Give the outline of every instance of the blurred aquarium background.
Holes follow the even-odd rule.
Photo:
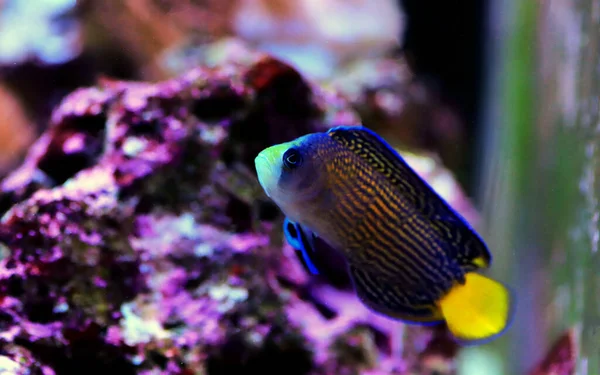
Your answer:
[[[345,0],[0,0],[0,316],[0,374],[261,374],[600,375],[599,139],[600,87],[600,2],[592,0],[497,1]],[[265,147],[334,126],[362,124],[376,131],[401,152],[411,166],[482,234],[495,258],[489,274],[511,285],[517,296],[517,311],[508,333],[482,346],[462,347],[452,340],[444,327],[408,327],[370,312],[356,300],[339,259],[323,248],[319,255],[324,272],[313,277],[282,236],[280,211],[262,194],[253,165],[254,156]]]

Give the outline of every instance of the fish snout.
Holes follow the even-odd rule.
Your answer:
[[[255,158],[254,163],[255,161],[255,165],[256,171],[259,177],[268,173],[268,172],[271,168],[271,162],[264,151],[261,151]]]
[[[255,167],[257,174],[258,179],[260,184],[267,195],[270,196],[270,192],[273,188],[273,183],[277,183],[274,180],[276,166],[275,165],[274,160],[272,160],[264,150],[256,156],[255,161]]]

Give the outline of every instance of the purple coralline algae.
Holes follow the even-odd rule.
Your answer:
[[[309,277],[294,252],[281,238],[281,217],[264,196],[254,176],[253,157],[265,147],[333,126],[360,124],[360,118],[340,94],[308,82],[290,66],[266,56],[258,55],[241,62],[230,61],[214,67],[197,67],[176,78],[156,83],[125,82],[102,79],[97,87],[80,89],[70,94],[54,112],[49,128],[33,145],[24,163],[0,184],[0,252],[0,369],[3,374],[85,374],[94,373],[191,375],[196,374],[428,374],[435,371],[426,364],[438,360],[447,361],[443,371],[436,363],[437,374],[454,374],[453,361],[458,348],[448,336],[445,328],[407,328],[402,353],[394,352],[391,342],[403,326],[370,312],[357,299],[347,284]]]

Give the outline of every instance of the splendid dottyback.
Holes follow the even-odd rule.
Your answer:
[[[457,213],[377,134],[365,127],[336,127],[326,132],[309,134],[290,142],[272,146],[262,151],[254,160],[259,180],[266,193],[286,215],[284,230],[288,242],[300,252],[310,271],[315,274],[319,272],[313,261],[314,238],[318,237],[343,254],[357,295],[365,305],[376,312],[409,324],[438,324],[444,321],[457,339],[470,343],[480,343],[505,332],[513,313],[514,299],[510,288],[476,272],[491,265],[491,255],[484,242],[462,217]]]

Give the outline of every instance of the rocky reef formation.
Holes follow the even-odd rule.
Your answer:
[[[308,82],[289,66],[261,54],[247,54],[244,59],[193,69],[176,78],[156,83],[103,81],[96,86],[71,93],[54,112],[50,126],[31,148],[25,162],[0,184],[0,213],[4,215],[0,227],[0,368],[3,374],[70,374],[95,373],[192,375],[197,374],[453,374],[457,347],[444,328],[408,328],[403,336],[401,325],[371,313],[359,303],[335,261],[326,264],[323,278],[310,278],[293,251],[281,238],[281,216],[262,194],[253,173],[253,158],[262,148],[335,125],[360,125],[360,117],[340,94]],[[468,218],[475,215],[448,172],[442,169],[430,158],[407,154],[407,160]],[[403,341],[402,351],[392,347],[392,340]]]

